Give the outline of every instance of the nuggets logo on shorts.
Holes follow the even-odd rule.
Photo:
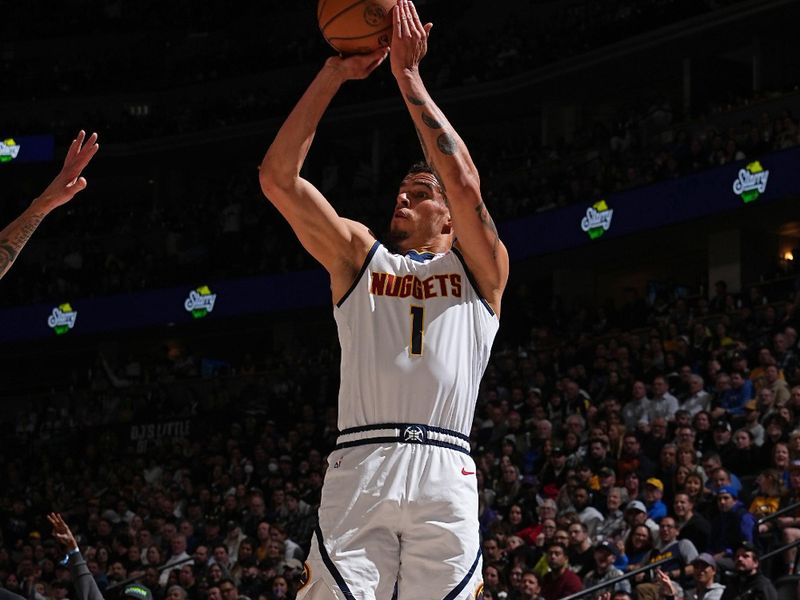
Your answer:
[[[409,426],[405,428],[403,435],[403,441],[407,443],[424,443],[427,438],[427,434],[425,430],[422,426]]]
[[[303,567],[303,572],[300,577],[299,585],[296,591],[299,591],[305,587],[311,580],[312,577],[310,565],[305,561]]]
[[[474,596],[475,600],[483,600],[484,596],[483,592],[484,588],[484,584],[480,583],[476,589],[475,594]]]

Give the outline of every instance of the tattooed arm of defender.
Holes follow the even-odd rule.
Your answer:
[[[0,279],[4,276],[43,219],[50,211],[72,199],[74,195],[85,188],[87,184],[86,179],[80,175],[100,146],[96,143],[98,134],[94,133],[85,140],[85,131],[80,131],[69,147],[62,169],[56,177],[38,198],[15,220],[0,232]]]
[[[479,174],[464,142],[428,93],[419,72],[419,64],[426,53],[431,24],[422,25],[413,3],[408,0],[399,0],[394,10],[393,33],[390,58],[393,73],[412,119],[426,159],[442,185],[450,210],[458,246],[475,278],[480,292],[498,313],[500,301],[508,276],[508,255],[481,195]]]
[[[29,239],[44,217],[44,214],[35,212],[30,207],[3,230],[0,234],[0,278],[2,278],[9,269]]]

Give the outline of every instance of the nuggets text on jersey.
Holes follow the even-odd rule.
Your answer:
[[[374,295],[404,298],[412,296],[416,299],[427,299],[435,297],[444,297],[451,296],[460,298],[462,294],[462,282],[461,275],[457,273],[439,274],[421,279],[410,273],[402,276],[384,272],[371,272],[371,280],[370,293]]]

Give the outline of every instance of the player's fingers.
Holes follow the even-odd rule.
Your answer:
[[[384,47],[376,51],[378,55],[375,62],[376,67],[380,65],[386,58],[389,54],[389,47]]]
[[[401,19],[401,23],[402,27],[403,37],[410,38],[411,34],[410,11],[408,7],[408,0],[401,0],[402,12]]]
[[[72,192],[78,191],[86,187],[87,182],[85,178],[81,176],[82,177],[76,177],[71,180],[66,184],[65,188]]]
[[[410,23],[413,29],[417,34],[422,35],[424,31],[423,26],[421,22],[415,7],[413,1],[409,0],[408,2],[410,19]]]
[[[79,153],[83,145],[85,138],[85,130],[80,130],[77,135],[73,143],[74,147],[74,151],[76,154]],[[72,146],[70,149],[73,150]]]
[[[99,144],[95,143],[90,144],[92,145],[86,145],[83,150],[84,150],[83,154],[85,159],[84,163],[88,163],[89,159],[96,154],[99,149]]]
[[[84,148],[89,147],[95,144],[98,138],[98,134],[94,131],[89,137],[89,138],[85,140]]]
[[[72,140],[68,148],[65,159],[65,162],[77,155],[80,146],[77,138]]]
[[[72,165],[75,170],[69,170],[77,175],[84,168],[85,168],[92,158],[97,152],[99,149],[99,144],[95,143],[90,145],[86,144],[76,158],[76,162]]]
[[[399,0],[392,10],[393,12],[393,30],[392,34],[394,39],[400,39],[402,33],[401,26],[401,11],[400,4]]]
[[[388,54],[388,48],[384,47],[372,52],[369,56],[370,60],[367,64],[366,69],[367,74],[371,73],[374,70],[383,62]]]

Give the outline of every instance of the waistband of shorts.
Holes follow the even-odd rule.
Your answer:
[[[428,425],[409,423],[386,423],[382,424],[368,425],[344,429],[340,432],[335,449],[340,449],[362,445],[391,443],[414,444],[436,446],[450,449],[469,454],[471,449],[469,439],[466,435],[456,431]]]

